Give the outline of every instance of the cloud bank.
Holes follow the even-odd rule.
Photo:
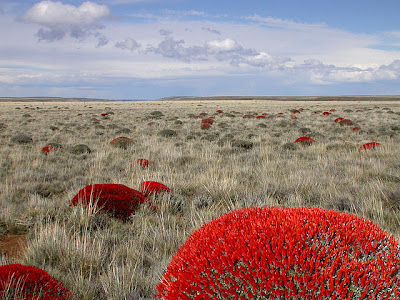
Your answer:
[[[59,2],[47,1],[43,1],[36,4],[25,13],[19,20],[29,24],[36,24],[41,26],[37,33],[38,40],[51,42],[63,39],[67,35],[76,39],[83,39],[91,35],[99,37],[98,46],[102,46],[107,44],[105,37],[101,35],[99,31],[105,26],[101,24],[101,21],[111,18],[111,11],[107,6],[88,1],[83,3],[79,6],[75,6]]]

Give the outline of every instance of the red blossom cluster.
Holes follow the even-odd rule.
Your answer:
[[[358,150],[358,151],[374,149],[378,147],[382,147],[383,145],[377,142],[369,142],[371,143],[367,143],[361,146]]]
[[[158,208],[140,192],[121,184],[95,184],[86,186],[80,190],[76,196],[72,199],[70,205],[75,206],[82,204],[85,205],[94,204],[102,210],[110,213],[114,216],[123,220],[127,220],[131,214],[137,210],[141,204],[146,203],[155,210]]]
[[[295,140],[294,143],[298,143],[306,145],[310,145],[316,142],[315,141],[315,140],[309,137],[304,136],[302,137],[301,137]]]
[[[254,207],[237,210],[221,216],[206,224],[191,234],[174,255],[163,276],[162,280],[157,286],[157,298],[162,299],[325,299],[400,299],[400,280],[398,276],[400,265],[400,249],[395,239],[372,222],[354,215],[315,208]]]
[[[61,282],[59,282],[43,270],[35,267],[17,264],[6,265],[0,266],[0,297],[5,297],[6,294],[13,291],[20,292],[23,299],[30,300],[54,300],[73,299],[75,296],[65,288]]]
[[[331,115],[331,113],[329,112],[323,112],[322,115]]]
[[[142,192],[146,197],[152,195],[152,194],[157,195],[163,193],[172,193],[172,191],[165,185],[161,183],[153,181],[144,181],[140,186],[140,188]]]
[[[137,159],[136,162],[138,164],[143,168],[147,168],[150,164],[154,164],[154,162],[146,159]]]
[[[47,155],[49,153],[51,152],[49,151],[60,151],[61,149],[57,147],[51,146],[46,146],[42,148],[41,151],[43,153]]]

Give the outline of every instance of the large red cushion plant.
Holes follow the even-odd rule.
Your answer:
[[[71,201],[71,205],[75,206],[80,204],[87,205],[93,203],[102,210],[110,213],[114,216],[124,220],[128,219],[129,217],[141,204],[146,203],[154,209],[158,208],[140,192],[121,184],[95,184],[86,186],[80,190],[77,194]]]
[[[17,297],[23,296],[23,299],[46,300],[54,300],[71,299],[75,296],[65,288],[61,282],[59,282],[43,270],[36,267],[17,264],[6,265],[0,266],[0,296],[1,298],[9,296],[14,292],[19,296]]]
[[[156,297],[163,299],[393,299],[400,299],[400,287],[398,274],[400,266],[400,255],[399,246],[395,239],[372,222],[350,214],[316,208],[295,208],[265,207],[263,208],[246,208],[223,215],[204,225],[189,236],[187,240],[177,251],[157,287],[158,293]]]

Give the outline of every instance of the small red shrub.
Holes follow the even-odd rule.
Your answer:
[[[294,143],[299,143],[303,144],[310,145],[313,143],[315,143],[315,140],[309,137],[303,136],[305,137],[301,137],[295,140]]]
[[[367,143],[361,146],[358,150],[358,151],[374,149],[378,147],[382,147],[383,145],[377,142],[369,142],[371,143]]]
[[[355,124],[351,121],[352,120],[344,119],[340,121],[339,122],[340,125],[345,125],[350,126]]]
[[[5,296],[6,290],[21,290],[24,299],[45,300],[55,300],[70,299],[75,296],[65,288],[62,283],[55,279],[46,272],[36,267],[17,264],[6,265],[0,266],[0,295],[1,297]]]
[[[212,125],[214,121],[212,121],[214,120],[210,118],[206,118],[201,120],[202,124],[208,124]]]
[[[152,181],[146,181],[141,184],[140,187],[141,190],[146,197],[153,194],[157,195],[161,193],[172,193],[172,191],[165,185],[161,183]]]
[[[335,112],[337,110],[333,109],[330,109],[329,112]]]
[[[260,115],[255,118],[257,119],[266,119],[267,117],[263,115]]]
[[[329,112],[323,112],[323,115],[331,115],[331,113]]]
[[[361,129],[360,127],[353,127],[352,129],[353,131],[357,131]]]
[[[298,119],[296,116],[292,116],[291,119],[295,120]]]
[[[146,203],[155,210],[158,208],[140,192],[121,184],[95,184],[86,186],[78,192],[76,196],[72,199],[70,205],[72,206],[76,206],[80,204],[89,205],[89,203],[93,203],[102,210],[110,213],[114,216],[123,220],[129,219],[127,218],[138,209],[141,204]]]
[[[120,137],[113,139],[110,143],[111,146],[118,148],[126,149],[133,144],[133,142],[130,138],[126,137]]]
[[[154,124],[154,122],[150,122],[145,125],[150,126]]]
[[[300,111],[298,110],[293,110],[292,113],[300,113]]]
[[[47,155],[50,151],[60,151],[61,149],[57,147],[50,146],[46,146],[42,148],[41,151],[43,153]]]
[[[209,123],[202,123],[201,125],[201,129],[204,129],[202,130],[207,129],[211,128],[211,124]]]
[[[154,164],[154,162],[152,161],[150,161],[146,159],[137,159],[136,163],[140,165],[143,168],[147,168],[150,164]]]
[[[337,118],[333,121],[336,123],[340,122],[341,121],[345,119],[340,117],[338,118]]]
[[[215,112],[219,113],[223,113],[223,111],[222,110],[218,110]]]
[[[400,267],[400,251],[396,239],[370,221],[351,214],[314,208],[253,207],[232,211],[213,220],[192,233],[174,255],[157,287],[157,298],[162,299],[323,299],[400,299],[400,281],[398,274]]]

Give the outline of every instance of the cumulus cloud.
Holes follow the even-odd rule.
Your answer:
[[[111,12],[107,6],[103,5],[99,5],[93,2],[88,1],[83,3],[79,6],[75,6],[59,2],[47,1],[43,1],[36,4],[25,13],[19,20],[26,23],[35,24],[42,26],[37,33],[37,37],[41,40],[49,41],[50,42],[62,39],[67,35],[77,39],[82,39],[91,35],[99,35],[99,30],[105,27],[101,23],[101,21],[111,18]],[[101,44],[105,42],[104,36],[97,43]]]
[[[115,43],[115,47],[123,50],[127,50],[134,51],[140,48],[141,46],[142,45],[135,40],[131,38],[128,38],[123,41],[122,41]]]

